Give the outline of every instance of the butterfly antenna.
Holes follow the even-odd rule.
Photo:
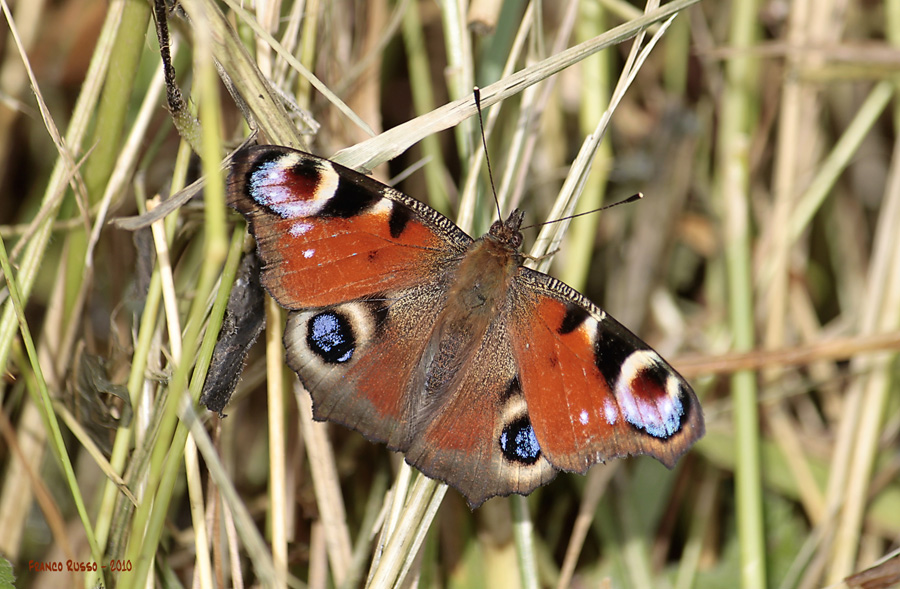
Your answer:
[[[499,220],[503,220],[499,204],[499,200],[497,195],[494,181],[486,142],[484,122],[483,120],[481,103],[480,88],[475,86],[473,90],[474,99],[478,116],[479,123],[486,165],[488,172],[492,194],[494,198]]]
[[[624,199],[608,205],[595,209],[561,218],[527,226],[520,228],[523,230],[538,226],[542,226],[576,218],[606,210],[617,206],[634,202],[643,198],[643,193],[637,193]]]

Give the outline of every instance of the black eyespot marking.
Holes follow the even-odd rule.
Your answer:
[[[322,172],[317,161],[309,158],[301,158],[299,162],[292,166],[291,170],[295,175],[307,178],[318,183],[320,177]],[[281,157],[282,153],[277,155]]]
[[[501,400],[504,404],[514,397],[522,395],[521,386],[517,375],[509,382],[509,384],[507,388],[501,396]]]
[[[310,349],[315,353],[325,362],[331,364],[340,364],[349,361],[352,357],[355,350],[356,343],[351,324],[345,316],[331,311],[326,311],[311,318],[308,324],[307,343]]]
[[[590,315],[587,310],[579,306],[572,304],[566,304],[566,314],[557,332],[561,335],[569,334],[579,327]]]
[[[680,431],[683,427],[690,419],[692,415],[698,408],[692,400],[688,389],[681,385],[678,386],[678,398],[682,407],[682,412],[680,416],[679,423],[676,431]]]
[[[351,218],[364,212],[373,206],[383,198],[380,193],[372,191],[341,176],[336,190],[332,196],[322,208],[318,215],[326,217]]]
[[[402,234],[406,226],[412,217],[412,212],[408,207],[402,206],[395,201],[392,205],[389,220],[389,229],[391,237],[396,239]]]
[[[541,450],[533,429],[527,416],[523,416],[507,424],[503,429],[499,438],[500,447],[506,459],[510,461],[530,465],[536,463],[540,457]]]
[[[642,367],[641,372],[641,376],[645,376],[651,379],[659,387],[664,390],[666,390],[668,380],[671,376],[669,370],[661,364],[654,362]]]
[[[368,309],[374,318],[374,326],[376,335],[380,338],[388,324],[389,312],[389,300],[383,295],[374,295],[372,299],[366,301]]]
[[[597,332],[597,336],[594,347],[595,364],[605,379],[609,387],[613,390],[621,372],[621,368],[630,355],[638,349],[633,344],[624,340],[617,334],[610,330],[602,330],[602,321]]]
[[[251,160],[253,164],[247,167],[246,183],[251,185],[253,175],[284,156],[284,154],[276,150],[272,150],[261,153]]]

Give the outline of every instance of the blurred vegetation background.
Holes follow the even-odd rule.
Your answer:
[[[176,586],[669,587],[888,587],[900,576],[900,401],[896,353],[900,339],[900,155],[897,144],[900,1],[680,0],[662,5],[609,0],[559,2],[372,0],[219,2],[192,0],[166,5],[174,67],[187,108],[173,117],[167,106],[152,4],[137,0],[4,1],[0,79],[0,233],[5,248],[0,335],[0,582],[26,586]],[[643,192],[643,202],[553,225],[561,240],[548,272],[581,290],[667,357],[692,382],[704,405],[708,434],[671,472],[646,456],[595,466],[586,477],[564,474],[528,497],[496,498],[472,513],[461,497],[401,467],[401,458],[345,429],[310,422],[308,397],[283,366],[282,312],[269,300],[265,336],[254,348],[224,420],[196,404],[242,250],[250,247],[242,219],[224,206],[224,157],[256,129],[263,141],[300,147],[366,169],[446,213],[479,235],[495,216],[471,96],[475,83],[485,88],[488,149],[505,212],[519,205],[529,225]],[[110,222],[141,214],[201,177],[206,181],[190,200],[150,228],[135,230]],[[888,557],[866,577],[843,579]],[[64,570],[36,571],[35,565],[59,562]],[[526,252],[538,235],[526,230]],[[557,249],[542,239],[536,252]]]

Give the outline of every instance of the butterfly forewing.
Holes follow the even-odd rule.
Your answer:
[[[442,263],[450,254],[463,252],[472,240],[436,211],[368,177],[323,159],[283,147],[255,146],[236,153],[229,178],[228,203],[248,218],[263,264],[262,282],[271,295],[287,309],[322,307],[371,295],[419,285],[444,268]]]
[[[537,440],[550,463],[561,469],[583,473],[593,464],[629,454],[649,454],[670,467],[705,431],[697,397],[685,380],[649,346],[573,289],[549,276],[522,268],[518,309],[522,316],[510,324],[516,357],[519,361],[521,381]]]

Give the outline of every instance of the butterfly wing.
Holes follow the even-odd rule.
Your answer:
[[[522,267],[514,289],[516,318],[509,323],[513,350],[520,371],[519,376],[534,433],[544,456],[555,468],[583,473],[593,464],[626,455],[646,454],[654,457],[670,468],[704,432],[704,421],[699,403],[689,384],[650,347],[572,288],[550,276]]]
[[[386,442],[394,449],[404,450],[409,446],[408,412],[409,396],[405,387],[447,294],[445,282],[472,239],[436,211],[368,177],[318,157],[284,147],[256,145],[236,154],[228,183],[228,203],[247,218],[262,261],[262,284],[279,304],[291,310],[284,336],[288,362],[312,395],[316,419],[336,421],[359,431],[372,440]]]
[[[256,241],[262,263],[262,283],[272,296],[286,309],[321,307],[422,284],[446,269],[447,259],[464,251],[473,240],[447,219],[426,205],[364,175],[324,159],[288,148],[267,145],[246,148],[235,155],[228,183],[228,204],[246,216]]]
[[[313,414],[316,419],[336,422],[358,431],[372,441],[385,442],[393,450],[406,451],[414,434],[410,427],[414,399],[407,386],[423,352],[429,332],[440,309],[440,290],[414,288],[374,297],[293,312],[289,316],[284,335],[287,363],[297,374],[313,398]]]
[[[405,459],[427,475],[442,480],[460,491],[474,510],[488,498],[516,493],[527,494],[556,477],[557,471],[541,454],[533,435],[529,435],[526,402],[517,376],[518,371],[508,334],[505,312],[494,318],[483,338],[472,347],[475,351],[460,371],[460,379],[435,399],[433,411],[420,407],[414,414],[419,420],[412,425],[414,434]]]

